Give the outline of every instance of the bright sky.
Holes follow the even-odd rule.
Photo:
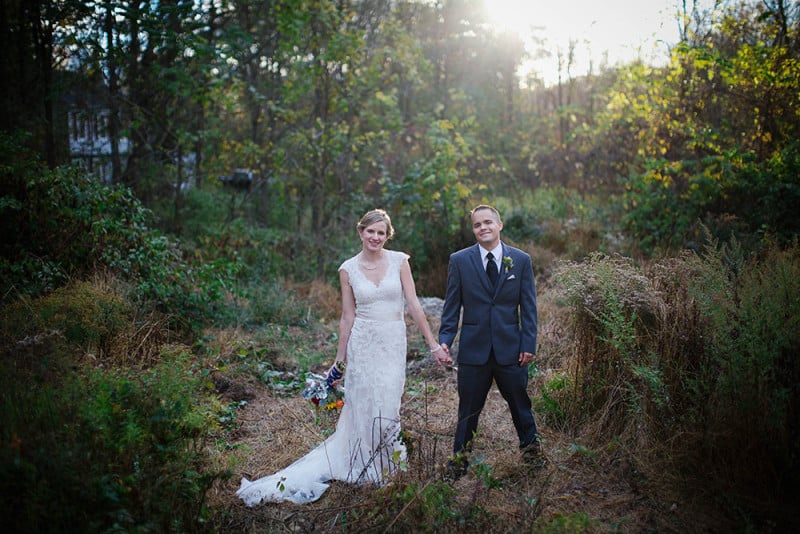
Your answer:
[[[626,63],[638,57],[649,63],[662,63],[667,56],[668,47],[676,43],[679,36],[679,29],[676,17],[681,0],[484,0],[488,12],[497,28],[507,28],[516,32],[523,38],[532,35],[545,41],[541,47],[550,52],[550,57],[533,61],[530,67],[549,85],[557,82],[557,68],[556,51],[560,49],[566,58],[570,40],[576,41],[575,52],[575,63],[571,70],[573,76],[588,74],[590,60],[594,65],[594,71],[598,72],[607,51],[607,65],[612,66],[618,63]]]

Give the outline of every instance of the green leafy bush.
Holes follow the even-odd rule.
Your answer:
[[[797,357],[800,350],[800,248],[796,243],[787,249],[771,248],[759,257],[749,257],[734,243],[721,245],[714,243],[706,247],[701,273],[690,287],[696,297],[700,313],[708,325],[704,337],[707,356],[703,379],[688,382],[696,392],[692,413],[696,419],[703,418],[708,434],[704,440],[702,461],[716,478],[761,493],[770,493],[778,488],[800,488],[800,448],[798,438],[797,414],[800,407],[800,362]]]
[[[626,192],[623,199],[626,211],[623,217],[623,224],[645,253],[651,254],[660,250],[672,250],[701,242],[703,238],[700,221],[720,239],[730,239],[734,234],[744,241],[755,244],[765,236],[783,245],[789,244],[800,231],[800,224],[795,212],[800,200],[800,142],[793,141],[766,159],[760,159],[755,153],[736,148],[702,158],[683,161],[647,160],[645,171],[625,180]]]
[[[40,363],[42,356],[69,352],[62,337],[45,337],[16,347],[11,359],[3,359],[0,377],[0,414],[4,423],[0,429],[0,486],[4,496],[0,508],[4,525],[15,532],[52,532],[138,531],[185,532],[203,530],[205,492],[218,474],[212,471],[206,458],[204,438],[214,422],[210,401],[199,380],[182,357],[167,357],[163,364],[146,371],[94,371],[84,377],[62,365],[57,373],[47,372]],[[36,379],[17,364],[22,361],[36,368]]]
[[[150,227],[150,212],[125,188],[105,185],[74,168],[48,170],[7,136],[0,136],[0,226],[1,241],[0,278],[2,295],[37,295],[54,290],[70,279],[84,279],[99,270],[106,269],[132,283],[134,288],[133,299],[142,304],[153,305],[172,316],[183,326],[195,327],[223,312],[222,298],[235,288],[233,282],[240,266],[236,259],[220,258],[213,261],[185,257],[178,244]]]

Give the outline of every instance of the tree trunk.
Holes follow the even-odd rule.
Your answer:
[[[107,66],[109,79],[108,88],[108,104],[109,108],[108,133],[111,151],[111,183],[117,183],[121,180],[122,170],[119,148],[120,123],[119,114],[119,87],[118,68],[116,62],[114,30],[113,0],[106,0],[106,14],[104,24],[107,42]]]

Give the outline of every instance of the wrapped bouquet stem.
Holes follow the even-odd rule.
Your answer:
[[[344,404],[344,387],[336,383],[343,378],[346,365],[344,361],[337,361],[331,368],[327,376],[311,373],[306,374],[306,387],[302,392],[302,396],[311,401],[316,407],[323,407],[327,409],[340,409]]]

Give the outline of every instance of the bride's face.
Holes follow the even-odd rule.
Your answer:
[[[374,252],[380,251],[387,239],[388,234],[387,229],[387,223],[380,221],[370,225],[359,231],[360,236],[364,250]]]

